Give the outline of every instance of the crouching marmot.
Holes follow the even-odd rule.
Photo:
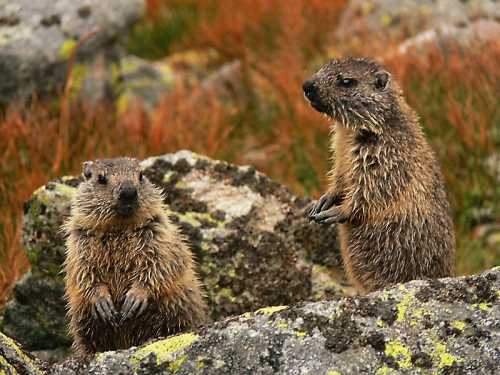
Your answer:
[[[194,268],[193,257],[183,237],[166,216],[161,192],[142,174],[138,161],[130,158],[117,158],[83,163],[83,179],[72,205],[70,218],[64,227],[67,234],[67,257],[65,263],[66,295],[69,307],[70,333],[74,339],[74,346],[78,353],[84,355],[102,351],[121,349],[139,345],[152,338],[169,335],[202,323],[205,319],[206,309],[202,289]]]

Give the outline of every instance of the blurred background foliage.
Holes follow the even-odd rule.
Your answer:
[[[423,127],[441,162],[453,211],[457,234],[457,274],[467,274],[500,264],[499,244],[500,240],[500,188],[498,172],[500,165],[500,43],[495,41],[477,47],[437,46],[413,53],[390,53],[397,50],[397,41],[387,43],[383,51],[369,44],[345,45],[333,34],[346,1],[297,0],[291,1],[263,0],[147,0],[147,14],[133,31],[126,46],[129,52],[144,59],[167,62],[173,66],[176,76],[175,90],[163,96],[159,105],[148,112],[138,103],[118,112],[112,99],[92,104],[70,98],[67,90],[56,99],[33,100],[28,106],[10,105],[0,116],[0,234],[1,252],[0,289],[6,294],[12,284],[28,267],[20,242],[23,204],[39,186],[61,175],[79,173],[82,160],[130,154],[139,158],[186,149],[239,164],[250,164],[287,186],[296,194],[317,197],[327,188],[326,174],[330,166],[329,137],[329,122],[309,107],[301,95],[302,81],[329,59],[343,55],[363,55],[382,59],[403,87],[407,100],[420,116]]]

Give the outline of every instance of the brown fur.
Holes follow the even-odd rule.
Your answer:
[[[121,349],[142,344],[149,339],[169,335],[202,323],[205,319],[206,307],[201,286],[195,271],[192,255],[183,237],[166,216],[161,192],[141,174],[138,161],[134,159],[119,158],[84,163],[84,180],[80,185],[71,209],[71,216],[65,226],[67,236],[67,256],[65,264],[66,295],[69,309],[70,333],[74,339],[74,348],[82,355],[103,351]],[[136,187],[138,195],[136,209],[129,215],[118,215],[119,191],[126,184]],[[114,325],[96,315],[96,303],[111,299],[117,314],[113,318]],[[145,310],[140,314],[124,321],[119,321],[125,315],[122,309],[127,298],[144,304]],[[99,182],[99,175],[105,176],[105,184]]]
[[[415,279],[444,277],[452,275],[455,242],[452,222],[439,166],[435,156],[425,138],[415,113],[406,103],[399,87],[384,68],[370,60],[349,58],[330,62],[304,84],[304,90],[313,107],[332,118],[335,124],[332,139],[332,148],[335,162],[330,175],[331,181],[330,190],[310,209],[309,218],[322,223],[338,222],[341,252],[348,278],[362,291],[370,291],[396,283]]]

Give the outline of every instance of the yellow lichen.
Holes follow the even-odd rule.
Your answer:
[[[153,352],[156,356],[158,364],[173,360],[174,355],[183,349],[189,346],[198,339],[198,335],[190,333],[180,335],[157,341],[157,342],[147,345],[137,350],[132,357],[133,362],[139,362]],[[174,360],[174,364],[181,358]],[[184,358],[183,362],[187,358]]]
[[[424,308],[417,308],[415,309],[411,309],[411,315],[412,319],[410,321],[410,325],[415,326],[420,322],[424,314],[425,310]]]
[[[184,355],[173,361],[169,364],[169,369],[172,373],[176,373],[180,368],[187,358],[187,355]]]
[[[68,40],[64,41],[59,50],[59,57],[66,60],[70,58],[74,51],[77,46],[77,42],[73,39],[66,39]]]
[[[205,361],[204,363],[205,358],[203,357],[199,357],[196,362],[196,368],[200,370],[204,368],[205,366]]]
[[[409,293],[405,294],[401,300],[397,305],[397,316],[396,321],[399,322],[403,322],[405,319],[407,311],[411,304],[413,298],[413,294]]]
[[[77,189],[68,185],[60,183],[55,183],[52,190],[47,189],[43,186],[34,192],[34,196],[42,203],[48,206],[54,204],[54,196],[66,198],[63,200],[69,201],[73,198],[76,193]]]
[[[491,309],[492,305],[493,304],[483,302],[481,303],[475,304],[472,306],[481,309],[479,310],[487,311]]]
[[[289,306],[270,306],[272,307],[267,307],[259,309],[255,312],[258,314],[262,314],[271,315],[275,313],[283,310],[287,308]]]
[[[466,325],[466,323],[465,322],[458,320],[456,320],[451,323],[451,325],[452,327],[457,329],[461,331],[463,331]]]
[[[387,301],[389,299],[390,295],[390,294],[387,290],[383,290],[379,295],[379,296],[382,302],[383,301]]]
[[[186,182],[181,180],[182,181],[178,181],[175,185],[175,188],[180,189],[186,189],[188,186]]]
[[[387,27],[392,23],[392,18],[389,14],[385,14],[381,16],[380,21],[382,25],[382,26]]]
[[[341,373],[337,371],[329,370],[326,375],[342,375]]]
[[[306,332],[302,331],[296,331],[295,334],[297,337],[301,338],[306,336],[307,334]]]
[[[401,342],[397,341],[390,341],[386,343],[385,351],[385,355],[393,357],[401,368],[411,368],[411,353],[408,348],[405,347]]]
[[[14,340],[0,332],[0,340],[3,341],[3,345],[12,348],[17,354],[24,362],[25,366],[29,368],[34,374],[42,374],[42,373],[36,366],[32,359],[21,350]],[[2,357],[5,361],[6,361],[6,359]]]
[[[58,184],[55,184],[55,189],[57,193],[64,196],[68,198],[72,198],[76,193],[77,189],[76,188],[65,184],[60,183],[56,183]]]
[[[396,371],[393,369],[387,366],[384,366],[376,370],[376,375],[385,375],[396,374]]]
[[[168,183],[174,174],[174,172],[172,171],[167,171],[164,175],[162,179],[162,182],[167,183]]]
[[[7,360],[1,355],[0,356],[0,375],[15,374],[13,375],[18,374],[18,373],[13,366],[9,364]]]
[[[228,288],[221,288],[218,293],[218,299],[223,298],[227,298],[229,301],[234,302],[236,301],[236,297],[234,295],[232,290]]]
[[[194,227],[200,227],[202,224],[202,222],[209,222],[219,227],[224,226],[226,222],[224,220],[220,221],[214,220],[212,216],[207,213],[187,212],[181,215],[177,213],[172,213],[179,218],[179,220],[187,223]],[[235,272],[233,270],[234,276],[236,276]]]
[[[280,321],[276,323],[275,326],[280,329],[287,329],[289,327],[287,323],[284,321]]]
[[[460,362],[461,358],[455,356],[448,352],[445,344],[438,342],[435,347],[434,353],[434,357],[439,361],[438,366],[439,368],[450,367],[456,362]]]
[[[225,364],[226,363],[222,360],[218,360],[220,359],[214,361],[213,366],[214,369],[218,369],[222,368]]]
[[[186,212],[186,213],[182,215],[181,220],[189,224],[194,227],[200,227],[201,225],[200,221],[198,220],[200,219],[199,214],[191,212]]]
[[[361,4],[361,11],[364,16],[366,16],[370,14],[374,9],[375,8],[374,4],[370,1],[366,1]]]

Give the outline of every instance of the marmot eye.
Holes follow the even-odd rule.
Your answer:
[[[98,177],[98,182],[103,185],[107,184],[107,180],[106,176],[105,176],[101,174],[99,174]]]
[[[142,182],[144,181],[144,176],[142,172],[140,172],[139,177],[139,181]]]
[[[352,87],[357,83],[355,79],[349,78],[343,78],[338,80],[338,84],[343,87],[348,87],[346,88]]]

